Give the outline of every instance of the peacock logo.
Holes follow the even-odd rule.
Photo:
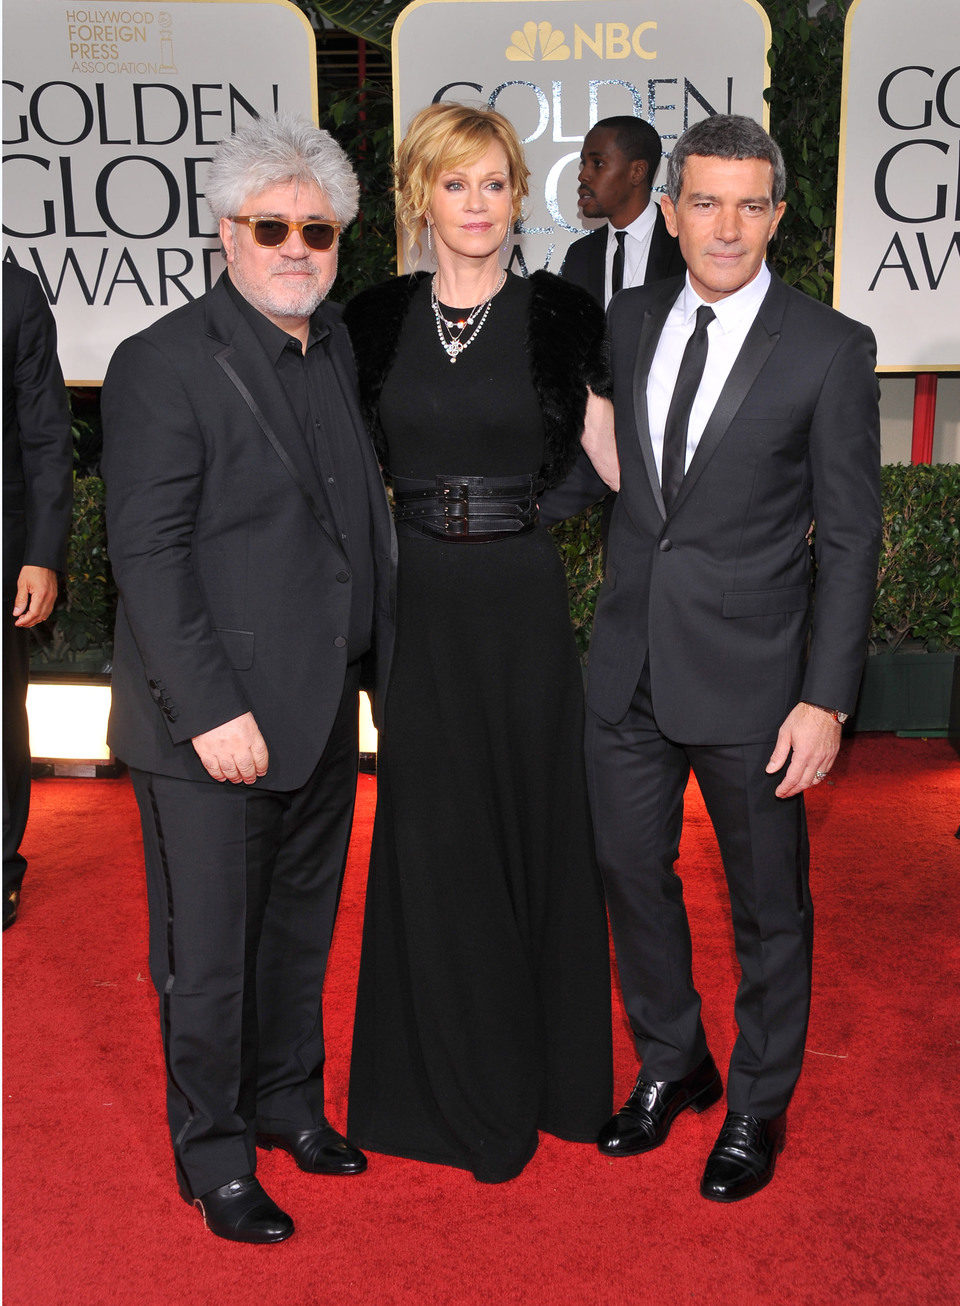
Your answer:
[[[529,21],[513,32],[505,55],[508,60],[520,62],[549,61],[617,61],[635,57],[645,60],[656,60],[658,51],[647,48],[646,43],[658,29],[656,20],[645,20],[633,26],[621,21],[598,22],[588,29],[575,22],[570,43],[565,32],[554,28],[548,20],[538,22]]]
[[[562,31],[555,29],[549,21],[544,20],[538,23],[529,20],[521,29],[516,30],[512,33],[511,42],[505,53],[507,59],[513,61],[532,62],[539,56],[540,61],[560,61],[569,59],[571,54],[570,48]]]

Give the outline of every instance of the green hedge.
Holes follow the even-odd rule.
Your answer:
[[[586,660],[596,601],[603,575],[600,542],[601,506],[597,504],[583,513],[551,528],[566,569],[571,618],[581,659]]]
[[[73,529],[68,550],[66,593],[53,622],[33,630],[32,666],[39,671],[96,672],[108,671],[112,660],[113,630],[117,593],[107,555],[103,480],[95,476],[75,476],[74,484]]]
[[[892,465],[882,468],[882,487],[884,511],[883,540],[878,576],[878,589],[870,635],[875,651],[894,650],[906,640],[920,641],[933,651],[960,651],[960,464]]]

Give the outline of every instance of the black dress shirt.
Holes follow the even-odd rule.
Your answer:
[[[325,495],[331,529],[336,535],[348,559],[352,591],[348,643],[349,662],[362,657],[371,647],[374,583],[370,506],[363,462],[357,442],[359,436],[341,388],[341,382],[328,352],[330,329],[314,317],[311,321],[305,353],[300,341],[276,325],[245,299],[228,276],[225,282],[277,372],[295,414]]]

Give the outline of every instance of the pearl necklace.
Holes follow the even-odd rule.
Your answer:
[[[451,363],[455,363],[462,352],[472,344],[479,334],[489,313],[493,299],[503,286],[506,279],[506,271],[502,270],[496,287],[487,299],[473,308],[467,317],[454,321],[446,319],[441,313],[436,290],[436,275],[431,282],[431,305],[435,318],[439,340]],[[474,328],[467,337],[463,339],[463,333],[470,327]]]

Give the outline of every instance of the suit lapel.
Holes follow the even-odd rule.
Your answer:
[[[386,543],[385,551],[389,554],[392,565],[396,565],[397,549],[392,516],[383,479],[372,441],[363,423],[354,385],[349,384],[355,373],[354,362],[346,342],[348,338],[344,327],[331,326],[330,346],[334,372],[342,392],[346,409],[349,413],[364,467],[375,528]]]
[[[649,285],[664,278],[668,274],[669,248],[670,239],[660,207],[656,206],[656,213],[644,278],[644,285]],[[651,198],[650,203],[655,203]]]
[[[640,329],[637,355],[633,378],[633,397],[635,418],[640,447],[651,488],[661,516],[666,516],[660,480],[650,438],[646,393],[647,379],[666,319],[677,297],[675,287],[666,295],[661,295],[655,304],[648,308],[644,314]]]
[[[766,296],[748,333],[708,421],[683,480],[672,509],[675,513],[687,498],[725,434],[762,368],[779,341],[784,299],[782,282],[774,276]]]
[[[606,262],[607,226],[606,225],[591,234],[588,249],[587,274],[590,285],[586,287],[595,298],[603,305],[605,296]]]

